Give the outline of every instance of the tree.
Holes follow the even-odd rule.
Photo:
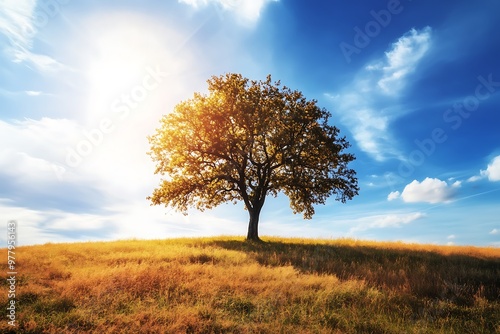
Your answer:
[[[148,137],[151,147],[149,154],[156,163],[156,174],[165,175],[159,186],[148,199],[155,205],[164,204],[185,212],[189,206],[201,210],[214,207],[224,202],[243,201],[249,213],[249,222],[247,240],[259,240],[258,231],[259,217],[267,195],[277,196],[280,191],[289,197],[293,213],[302,213],[307,220],[314,215],[314,204],[324,204],[328,197],[335,194],[337,200],[343,203],[357,195],[359,190],[355,171],[348,168],[348,163],[355,159],[354,155],[341,152],[351,146],[344,137],[340,138],[338,129],[328,124],[330,113],[318,107],[315,100],[306,100],[302,93],[272,81],[270,74],[265,81],[251,81],[238,74],[227,74],[208,79],[208,94],[195,93],[193,98],[179,103],[172,112],[162,117],[160,127],[153,136]]]

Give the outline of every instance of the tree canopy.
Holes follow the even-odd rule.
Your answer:
[[[250,216],[247,240],[259,240],[258,231],[259,216],[267,195],[277,196],[280,191],[290,199],[290,206],[294,213],[302,213],[307,220],[314,215],[314,204],[324,204],[328,197],[335,195],[335,199],[344,203],[357,195],[359,190],[355,171],[347,166],[355,158],[353,154],[342,152],[351,146],[345,137],[340,137],[338,128],[328,124],[331,116],[326,109],[317,107],[317,100],[307,100],[300,91],[290,89],[279,82],[272,82],[270,74],[265,81],[251,81],[239,74],[225,74],[208,80],[208,94],[195,93],[193,97],[176,105],[173,111],[161,118],[161,126],[149,139],[151,147],[149,154],[156,163],[156,173],[164,176],[159,186],[148,199],[155,205],[163,204],[185,212],[190,206],[201,210],[214,207],[224,202],[243,201]]]

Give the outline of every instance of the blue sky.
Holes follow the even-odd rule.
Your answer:
[[[205,92],[208,77],[234,71],[252,79],[263,79],[269,74],[332,112],[332,121],[350,141],[357,160],[351,165],[358,173],[361,194],[345,205],[331,199],[323,206],[318,206],[312,220],[303,220],[301,215],[293,215],[285,196],[268,200],[261,215],[260,234],[297,237],[348,238],[462,245],[500,246],[500,26],[498,1],[386,1],[210,0],[139,1],[4,0],[0,7],[0,216],[6,229],[8,219],[18,221],[18,242],[24,244],[93,240],[246,234],[248,216],[242,204],[227,204],[206,212],[191,210],[187,216],[165,207],[151,207],[146,199],[160,181],[149,158],[147,136],[153,134],[161,117],[196,91]],[[6,245],[6,233],[0,235],[1,244]]]

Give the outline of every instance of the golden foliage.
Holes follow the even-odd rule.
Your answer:
[[[153,204],[169,205],[185,212],[189,206],[201,209],[214,207],[224,202],[243,201],[256,225],[267,195],[275,195],[282,191],[290,200],[290,205],[294,213],[303,213],[305,218],[311,218],[314,213],[314,204],[324,204],[329,196],[336,195],[336,200],[344,202],[353,198],[359,191],[354,171],[347,165],[356,158],[351,154],[342,152],[350,146],[345,138],[339,137],[339,129],[329,124],[330,113],[318,107],[315,100],[307,101],[300,91],[293,91],[279,82],[272,83],[270,75],[266,81],[250,81],[237,73],[208,79],[208,95],[195,93],[193,98],[178,104],[173,111],[162,118],[160,128],[149,139],[151,146],[150,156],[156,163],[156,173],[165,176],[160,185],[149,198]]]

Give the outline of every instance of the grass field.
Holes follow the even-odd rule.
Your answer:
[[[500,333],[500,249],[355,241],[347,239],[327,240],[264,238],[265,243],[248,243],[237,237],[214,238],[51,244],[21,247],[16,250],[17,271],[16,312],[19,333]],[[3,274],[3,292],[0,297],[0,304],[7,315],[7,275]],[[3,315],[0,331],[7,334],[11,328]]]

